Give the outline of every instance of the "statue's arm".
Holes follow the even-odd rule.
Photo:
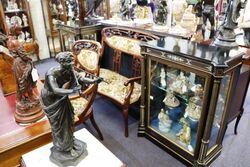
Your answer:
[[[54,94],[60,95],[62,96],[70,94],[74,92],[74,91],[73,89],[69,89],[59,88],[57,81],[56,83],[56,78],[54,76],[50,75],[48,78],[48,80]]]
[[[91,78],[84,77],[80,75],[76,72],[75,73],[76,75],[79,83],[82,85],[83,84],[91,84],[96,82],[95,79],[91,79]]]
[[[77,73],[75,73],[78,79],[78,80],[81,85],[84,84],[88,84],[99,83],[104,80],[103,79],[103,78],[97,76],[93,78],[95,79],[87,78],[89,77],[84,77],[80,75],[76,72]]]

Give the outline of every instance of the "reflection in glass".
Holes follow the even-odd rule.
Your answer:
[[[223,113],[226,103],[228,90],[231,77],[230,75],[227,75],[222,79],[220,87],[219,96],[217,102],[215,115],[214,119],[213,126],[209,142],[209,149],[211,149],[216,143],[216,142],[221,124],[222,123],[221,121],[224,111]]]

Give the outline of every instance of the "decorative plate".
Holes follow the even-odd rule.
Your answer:
[[[12,16],[10,20],[11,25],[12,24],[13,24],[17,23],[20,27],[22,24],[22,19],[18,16]]]

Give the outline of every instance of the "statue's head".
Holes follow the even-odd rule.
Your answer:
[[[64,68],[72,68],[72,67],[74,64],[74,57],[72,53],[70,52],[61,52],[57,54],[56,57],[56,61]]]

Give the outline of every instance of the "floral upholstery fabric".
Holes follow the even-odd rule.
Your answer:
[[[85,65],[83,66],[89,70],[95,70],[98,66],[98,54],[96,52],[89,50],[82,49],[80,53],[79,53],[77,57],[80,64]]]
[[[79,98],[72,99],[70,100],[72,105],[74,109],[75,117],[75,121],[79,120],[78,119],[78,117],[84,110],[85,109],[88,102],[85,98],[81,97],[77,97]]]
[[[113,46],[111,47],[116,48],[124,52],[128,53],[132,55],[136,55],[140,56],[140,41],[133,39],[125,37],[119,36],[113,35],[115,36],[109,37],[111,38],[106,38],[106,39],[110,46]]]
[[[117,101],[122,104],[124,103],[124,99],[126,95],[129,90],[129,86],[124,86],[124,82],[126,82],[128,78],[125,77],[117,73],[107,69],[102,69],[101,67],[100,72],[100,77],[103,77],[105,81],[109,82],[108,83],[104,82],[101,82],[98,86],[98,92],[111,98]],[[134,103],[135,102],[140,98],[141,92],[141,85],[137,83],[135,83],[132,95],[131,94],[130,104]]]

